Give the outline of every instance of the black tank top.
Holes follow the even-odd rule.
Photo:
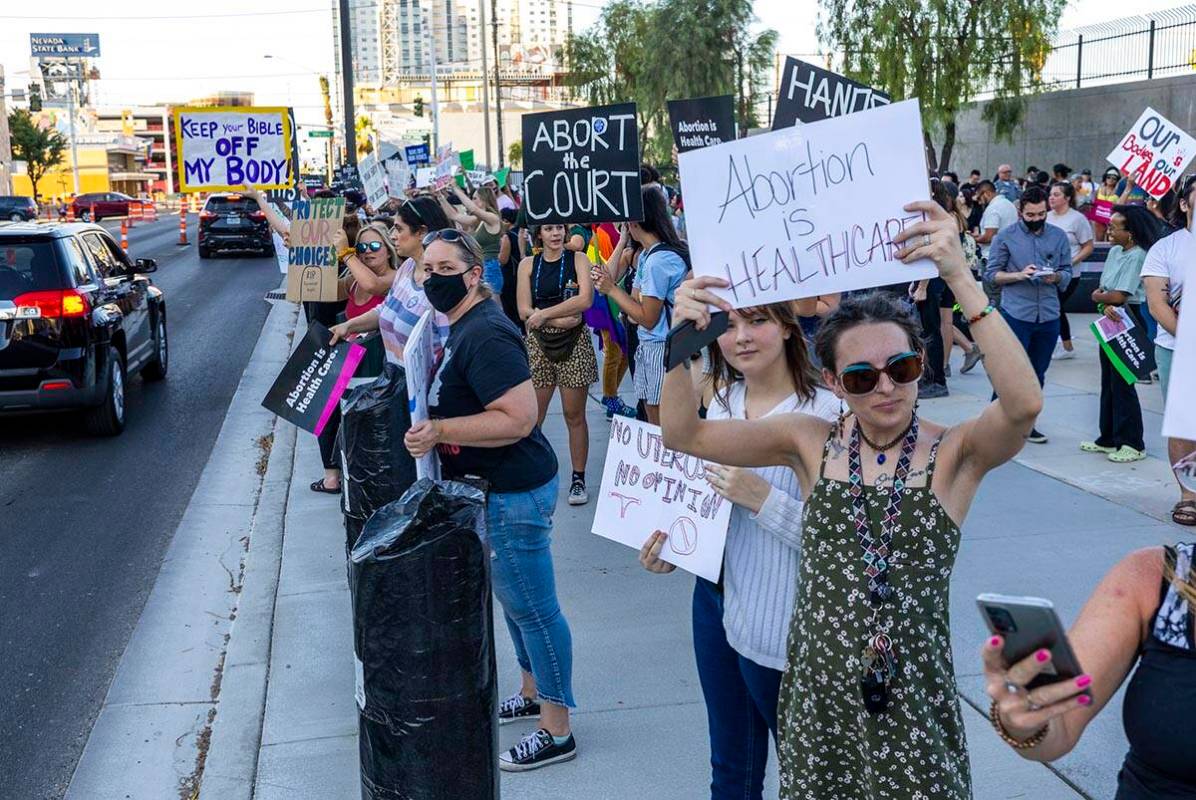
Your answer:
[[[573,264],[574,252],[566,250],[558,260],[546,261],[541,254],[537,254],[533,260],[531,288],[533,308],[538,309],[550,308],[574,296],[577,291],[575,272]],[[570,263],[566,270],[566,258]]]
[[[1161,602],[1123,701],[1123,724],[1131,747],[1118,777],[1117,800],[1196,800],[1196,760],[1193,748],[1196,741],[1196,639],[1194,610],[1174,587],[1164,580],[1161,592]],[[1196,586],[1193,558],[1196,544],[1179,543],[1175,548],[1167,547],[1167,558],[1174,563],[1177,575],[1185,576]]]

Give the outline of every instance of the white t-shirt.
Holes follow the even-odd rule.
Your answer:
[[[1141,273],[1142,277],[1159,277],[1167,279],[1169,293],[1173,306],[1183,289],[1185,271],[1196,261],[1196,238],[1190,230],[1184,229],[1171,234],[1160,240],[1148,251]],[[1176,339],[1159,324],[1155,341],[1155,345],[1171,350],[1175,349]]]
[[[1019,218],[1018,210],[1011,201],[1002,195],[996,194],[985,209],[979,226],[982,233],[988,229],[995,229],[999,231],[1017,222]],[[982,246],[982,255],[987,259],[991,246],[991,242]]]
[[[1053,211],[1049,211],[1047,215],[1047,223],[1063,230],[1067,236],[1073,263],[1082,246],[1094,238],[1091,224],[1087,218],[1075,209],[1070,208],[1063,214],[1057,214]]]

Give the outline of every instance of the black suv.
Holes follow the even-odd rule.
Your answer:
[[[145,275],[158,269],[153,259],[130,260],[105,229],[90,223],[54,224],[0,223],[0,414],[83,408],[86,427],[97,435],[118,435],[125,425],[125,385],[128,377],[140,372],[146,381],[162,380],[167,374],[168,358],[166,301],[160,289]]]
[[[8,196],[0,196],[0,220],[27,221],[36,219],[38,215],[38,208],[32,197]]]
[[[207,259],[217,250],[252,250],[266,256],[275,256],[275,249],[267,218],[254,198],[234,193],[222,193],[209,196],[199,215],[198,252],[200,258]]]

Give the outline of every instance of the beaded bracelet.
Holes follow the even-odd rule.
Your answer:
[[[968,324],[970,325],[974,325],[987,316],[995,312],[996,310],[992,305],[988,305],[979,313],[969,319]]]
[[[994,699],[991,704],[989,717],[992,725],[997,734],[1005,743],[1018,750],[1027,750],[1038,746],[1046,737],[1049,732],[1049,723],[1025,740],[1019,740],[1012,737],[1005,729],[1000,719],[997,700]]]

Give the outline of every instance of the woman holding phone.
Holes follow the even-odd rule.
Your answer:
[[[824,382],[847,407],[835,424],[800,412],[747,420],[701,420],[692,381],[678,369],[667,372],[660,410],[665,446],[725,465],[747,467],[786,465],[795,471],[805,502],[798,590],[779,705],[781,799],[815,798],[961,800],[972,797],[969,765],[951,657],[948,593],[962,522],[985,475],[1017,454],[1042,407],[1042,393],[1029,361],[1004,319],[988,303],[967,267],[954,218],[928,199],[905,206],[926,216],[894,238],[901,260],[930,259],[955,296],[988,358],[987,371],[999,396],[977,417],[949,427],[920,419],[915,410],[923,357],[919,326],[902,301],[879,291],[848,297],[823,321],[816,338]],[[730,312],[730,303],[708,289],[727,285],[724,280],[702,275],[683,284],[676,294],[675,319],[709,325],[711,305]]]
[[[1045,647],[1012,665],[1003,659],[1004,638],[995,634],[981,649],[987,691],[992,699],[990,717],[997,734],[1023,758],[1046,763],[1062,757],[1075,748],[1085,729],[1129,678],[1121,712],[1130,748],[1118,777],[1116,800],[1185,800],[1196,796],[1196,763],[1192,758],[1192,743],[1196,741],[1196,544],[1180,543],[1175,546],[1145,548],[1128,555],[1105,576],[1081,611],[1067,638],[1085,674],[1027,690],[1027,686],[1038,676],[1051,670],[1052,652]]]

